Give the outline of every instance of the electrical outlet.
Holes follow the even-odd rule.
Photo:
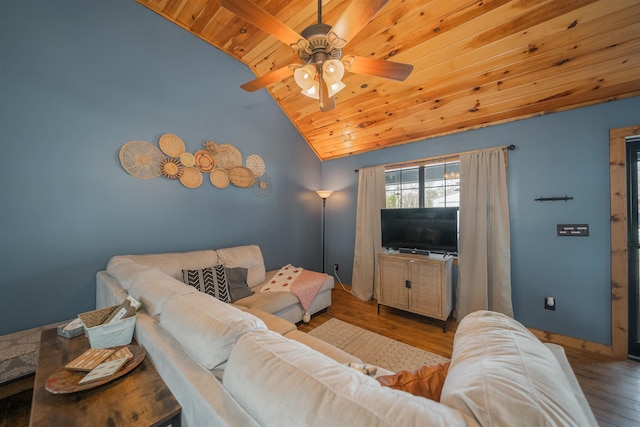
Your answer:
[[[334,271],[338,271],[339,269],[339,264],[335,263],[334,266]]]
[[[545,297],[544,302],[544,307],[546,310],[550,310],[555,311],[556,307],[555,297]]]

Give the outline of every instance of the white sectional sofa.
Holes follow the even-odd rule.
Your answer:
[[[135,337],[181,405],[183,426],[417,426],[597,426],[596,422],[561,347],[543,344],[519,323],[500,314],[489,312],[476,312],[466,317],[457,328],[451,362],[439,402],[382,386],[374,379],[346,366],[345,362],[364,362],[334,347],[297,330],[291,319],[299,319],[302,311],[271,300],[238,301],[235,305],[224,303],[179,282],[178,270],[201,268],[224,259],[230,266],[241,261],[229,255],[259,251],[258,247],[242,247],[221,250],[174,254],[113,257],[106,270],[97,274],[97,308],[118,304],[130,294],[142,301],[144,309],[137,314]],[[252,284],[263,276],[264,264],[247,266]]]

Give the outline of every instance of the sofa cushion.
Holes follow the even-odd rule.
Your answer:
[[[428,398],[435,401],[440,401],[441,392],[444,384],[449,366],[449,362],[443,363],[431,366],[423,366],[414,371],[401,371],[392,375],[377,376],[376,379],[381,385],[404,391],[414,395]]]
[[[295,324],[286,320],[269,313],[264,312],[260,310],[250,309],[246,309],[239,308],[261,319],[269,330],[276,332],[282,335],[284,335],[292,331],[297,330],[297,328]]]
[[[279,270],[273,270],[266,273],[265,278],[265,282],[261,285],[253,288],[254,294],[245,298],[238,300],[238,303],[247,307],[272,313],[276,313],[293,305],[299,304],[299,299],[293,294],[286,292],[261,292],[262,287],[266,285],[269,281]],[[334,288],[334,280],[332,276],[327,275],[322,287],[319,292],[323,292]]]
[[[364,363],[360,359],[328,343],[306,333],[296,329],[284,334],[285,337],[299,342],[309,347],[314,350],[319,352],[342,364],[351,363]]]
[[[285,426],[347,426],[351,427],[390,426],[464,426],[476,424],[458,411],[432,401],[382,386],[377,381],[331,359],[298,342],[291,340],[271,331],[263,332],[251,332],[240,337],[233,349],[226,366],[223,382],[228,391],[261,425]]]
[[[132,282],[136,275],[144,271],[150,270],[152,267],[147,265],[139,264],[123,256],[114,256],[108,262],[106,270],[110,275],[118,281],[125,290],[128,290]]]
[[[228,268],[242,267],[247,269],[247,282],[250,287],[254,287],[264,282],[266,273],[263,256],[259,247],[255,245],[250,245],[246,246],[240,246],[229,248],[217,249],[217,255],[222,263]]]
[[[225,269],[223,265],[217,265],[213,267],[207,267],[202,269],[188,270],[182,270],[183,274],[183,278],[182,279],[184,283],[223,302],[227,303],[231,302],[229,290],[226,278]]]
[[[187,286],[156,268],[148,267],[132,277],[131,283],[128,290],[129,294],[142,303],[142,309],[152,316],[159,316],[163,311],[164,305],[169,298],[178,294],[187,294],[199,292],[195,288]]]
[[[216,251],[212,250],[195,251],[172,253],[136,255],[128,255],[122,256],[140,264],[155,267],[177,280],[182,280],[182,269],[190,269],[194,270],[213,266],[220,263]]]
[[[248,287],[247,279],[248,269],[241,267],[236,267],[234,268],[225,268],[225,273],[230,296],[232,303],[238,300],[249,296],[253,294],[253,291]]]
[[[474,418],[483,426],[537,425],[588,426],[597,425],[591,413],[580,405],[565,374],[551,351],[520,323],[502,314],[488,311],[479,311],[468,315],[461,321],[457,329],[449,371],[442,391],[441,402],[466,413]]]
[[[222,364],[228,359],[230,351],[238,338],[250,331],[259,329],[267,331],[266,326],[262,320],[229,304],[224,303],[208,295],[197,291],[190,294],[179,294],[172,297],[166,302],[159,324],[180,343],[189,354],[203,366],[208,369],[212,369]]]

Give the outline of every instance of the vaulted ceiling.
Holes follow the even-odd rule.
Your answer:
[[[335,96],[336,109],[321,113],[317,101],[302,95],[292,75],[266,87],[269,92],[321,160],[332,159],[485,126],[627,97],[640,95],[640,0],[392,0],[343,49],[343,55],[356,55],[411,64],[414,72],[403,82],[346,72],[343,81],[347,87]],[[258,76],[301,61],[292,48],[221,7],[218,0],[136,0],[142,4],[245,64]],[[317,0],[252,0],[259,6],[298,33],[317,21]],[[351,1],[347,0],[323,0],[322,22],[333,26]]]

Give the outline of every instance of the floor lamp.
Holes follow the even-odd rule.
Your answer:
[[[322,272],[325,273],[325,229],[326,217],[325,213],[326,209],[326,199],[331,195],[333,191],[323,190],[317,190],[316,193],[322,198],[323,202],[322,226]]]

